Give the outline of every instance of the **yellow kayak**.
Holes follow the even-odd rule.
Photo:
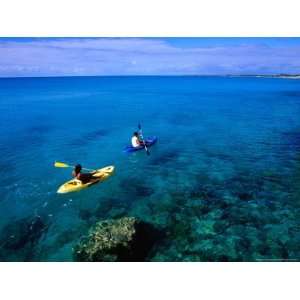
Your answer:
[[[79,191],[97,183],[101,182],[105,180],[113,174],[114,170],[114,166],[108,166],[97,170],[96,171],[93,175],[93,180],[87,183],[83,184],[80,180],[76,179],[73,179],[61,185],[57,191],[57,193],[67,193],[72,192]]]

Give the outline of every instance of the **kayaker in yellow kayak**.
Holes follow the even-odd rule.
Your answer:
[[[73,173],[72,171],[72,176],[79,180],[84,184],[91,182],[96,179],[97,180],[99,180],[99,178],[92,177],[95,172],[89,173],[81,173],[82,167],[80,164],[77,164],[74,168]]]

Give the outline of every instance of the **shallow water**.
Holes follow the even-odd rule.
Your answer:
[[[0,191],[0,260],[72,261],[72,247],[96,220],[125,216],[136,216],[163,229],[167,235],[149,254],[149,260],[160,261],[252,261],[264,259],[284,259],[299,260],[300,248],[299,220],[300,204],[300,82],[296,80],[260,78],[191,77],[76,77],[70,78],[40,78],[0,79],[0,154]],[[115,175],[103,183],[79,193],[56,195],[57,188],[70,178],[71,169],[57,169],[52,166],[55,160],[72,163],[79,162],[88,168],[95,168],[113,164],[116,168]],[[149,157],[142,151],[130,155],[122,153],[138,123],[142,123],[145,136],[157,135],[160,141],[150,149]]]

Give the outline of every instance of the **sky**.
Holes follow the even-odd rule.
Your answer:
[[[60,76],[103,76],[126,75],[215,75],[238,74],[244,75],[249,74],[278,74],[282,73],[295,74],[300,74],[300,38],[0,38],[0,77],[37,77]]]

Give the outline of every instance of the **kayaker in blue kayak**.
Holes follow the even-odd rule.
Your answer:
[[[132,145],[134,148],[139,147],[144,145],[144,141],[141,138],[138,132],[134,132],[131,140]]]
[[[126,147],[125,147],[123,151],[127,153],[138,151],[143,149],[146,151],[147,155],[150,155],[149,149],[148,148],[155,144],[157,141],[157,137],[155,136],[149,137],[145,139],[142,132],[142,128],[140,124],[138,124],[138,127],[139,131],[134,132],[132,137],[131,140],[131,145]]]

